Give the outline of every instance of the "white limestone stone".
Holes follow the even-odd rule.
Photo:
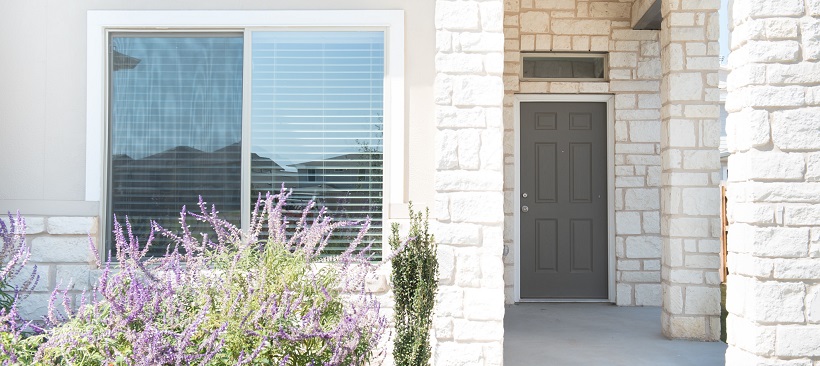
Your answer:
[[[820,123],[820,108],[803,108],[796,110],[789,110],[774,112],[772,115],[772,139],[776,146],[785,151],[794,150],[820,150],[820,131],[817,127]]]
[[[661,238],[653,236],[631,236],[626,238],[625,244],[626,246],[626,257],[631,258],[660,258],[661,252]]]
[[[81,263],[87,263],[94,260],[90,245],[92,245],[89,238],[85,237],[38,237],[31,240],[31,254],[30,261],[35,263],[40,262],[57,262],[66,263],[70,262]]]
[[[82,264],[78,265],[56,265],[56,278],[55,283],[58,288],[82,291],[90,290],[93,286],[91,275],[90,276],[91,268],[88,264]]]
[[[95,217],[49,217],[47,221],[47,230],[49,234],[95,234],[97,230],[97,221]]]
[[[805,288],[803,284],[782,282],[757,282],[752,285],[751,292],[747,295],[752,297],[746,303],[746,315],[750,320],[764,322],[805,322],[805,317],[804,312]],[[765,301],[756,301],[753,299],[765,299]]]
[[[789,357],[816,357],[820,356],[820,326],[816,325],[804,325],[802,326],[781,326],[777,327],[776,336],[777,340],[776,347],[776,354],[780,356]]]
[[[616,212],[616,234],[623,235],[630,235],[641,234],[641,217],[639,212]]]

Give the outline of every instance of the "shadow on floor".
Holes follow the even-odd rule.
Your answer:
[[[706,342],[669,340],[661,334],[660,319],[660,307],[619,307],[609,304],[559,303],[530,303],[507,306],[504,323],[504,366],[562,365],[685,365],[700,366],[723,365],[726,344],[721,342]]]

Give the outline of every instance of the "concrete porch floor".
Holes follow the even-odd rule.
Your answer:
[[[707,366],[724,364],[725,342],[670,341],[661,334],[660,321],[660,307],[618,307],[611,304],[589,303],[525,303],[507,306],[504,323],[504,366],[561,365],[688,365]]]

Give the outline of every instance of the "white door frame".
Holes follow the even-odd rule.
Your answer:
[[[614,95],[608,94],[515,94],[514,99],[514,166],[515,176],[513,217],[514,215],[514,236],[513,240],[514,260],[514,302],[616,302],[616,284],[615,221],[615,200],[614,147],[615,143],[614,128],[615,120]],[[520,272],[521,267],[520,248],[520,149],[520,108],[522,102],[603,102],[607,104],[607,177],[608,265],[608,300],[571,299],[521,299]]]

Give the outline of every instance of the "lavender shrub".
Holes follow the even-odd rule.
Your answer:
[[[356,223],[335,221],[322,209],[316,209],[311,202],[293,223],[282,211],[290,192],[283,191],[259,200],[254,210],[249,231],[243,231],[218,217],[216,211],[200,201],[198,214],[182,210],[180,234],[154,225],[145,245],[141,246],[126,220],[125,227],[115,223],[116,259],[101,265],[102,273],[94,290],[83,299],[76,312],[71,307],[64,292],[53,293],[45,333],[2,348],[7,363],[86,365],[231,365],[255,364],[278,365],[363,365],[373,356],[385,328],[386,319],[379,314],[379,301],[365,291],[365,277],[375,269],[369,260],[370,248],[361,241],[370,223],[364,223],[359,236],[342,255],[325,258],[320,254],[335,230]],[[152,243],[159,234],[172,240],[165,256],[158,258],[145,257]],[[187,222],[192,219],[210,224],[215,235],[199,237],[190,231]]]
[[[7,345],[22,344],[25,334],[31,330],[28,322],[22,321],[18,313],[18,305],[20,301],[28,296],[39,280],[36,266],[31,267],[28,271],[26,266],[30,256],[30,249],[26,241],[26,228],[25,220],[18,212],[16,215],[8,214],[8,222],[0,219],[0,279],[0,352],[4,352]],[[17,349],[14,353],[33,355],[34,348],[30,346]]]

